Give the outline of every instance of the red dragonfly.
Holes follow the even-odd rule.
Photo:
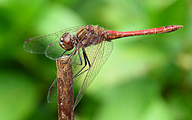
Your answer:
[[[24,50],[31,53],[41,54],[45,54],[49,58],[53,60],[58,59],[65,54],[72,58],[73,64],[75,66],[73,80],[74,82],[77,79],[83,78],[83,81],[75,102],[74,107],[75,108],[83,96],[86,90],[92,82],[109,56],[111,52],[113,47],[112,40],[115,39],[125,37],[143,35],[157,34],[162,33],[166,33],[174,31],[184,27],[181,25],[171,25],[163,27],[149,29],[134,31],[122,32],[110,30],[105,31],[102,27],[91,25],[86,25],[82,27],[75,27],[67,29],[54,33],[37,37],[31,38],[25,41],[24,46]],[[57,79],[55,79],[50,88],[48,94],[48,102],[53,102],[56,98],[56,87]]]

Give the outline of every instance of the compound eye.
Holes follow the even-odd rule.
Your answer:
[[[74,48],[74,46],[71,35],[68,33],[64,33],[60,39],[59,43],[62,48],[67,51],[68,51]]]

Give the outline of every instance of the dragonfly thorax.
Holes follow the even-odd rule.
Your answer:
[[[74,48],[74,43],[73,39],[70,34],[66,32],[66,33],[63,34],[59,41],[60,46],[65,50],[68,51]]]

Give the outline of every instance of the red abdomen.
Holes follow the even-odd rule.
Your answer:
[[[111,30],[107,31],[107,38],[112,40],[113,39],[124,37],[134,36],[141,35],[147,35],[154,34],[165,33],[170,32],[183,28],[183,26],[181,25],[170,25],[168,26],[162,27],[149,29],[134,31],[123,32],[113,31]]]

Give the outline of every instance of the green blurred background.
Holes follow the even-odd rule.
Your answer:
[[[55,62],[47,58],[43,55],[32,54],[28,53],[23,50],[23,44],[25,40],[32,37],[55,32],[70,27],[91,24],[98,25],[108,29],[123,31],[128,31],[146,29],[170,25],[184,25],[183,29],[171,33],[137,37],[123,38],[113,41],[114,47],[111,55],[92,84],[87,90],[83,98],[75,110],[75,119],[78,120],[192,120],[192,36],[191,32],[192,24],[192,0],[95,0],[4,0],[0,0],[0,120],[57,120],[57,103],[48,104],[46,98],[49,87],[56,77],[56,67]]]

